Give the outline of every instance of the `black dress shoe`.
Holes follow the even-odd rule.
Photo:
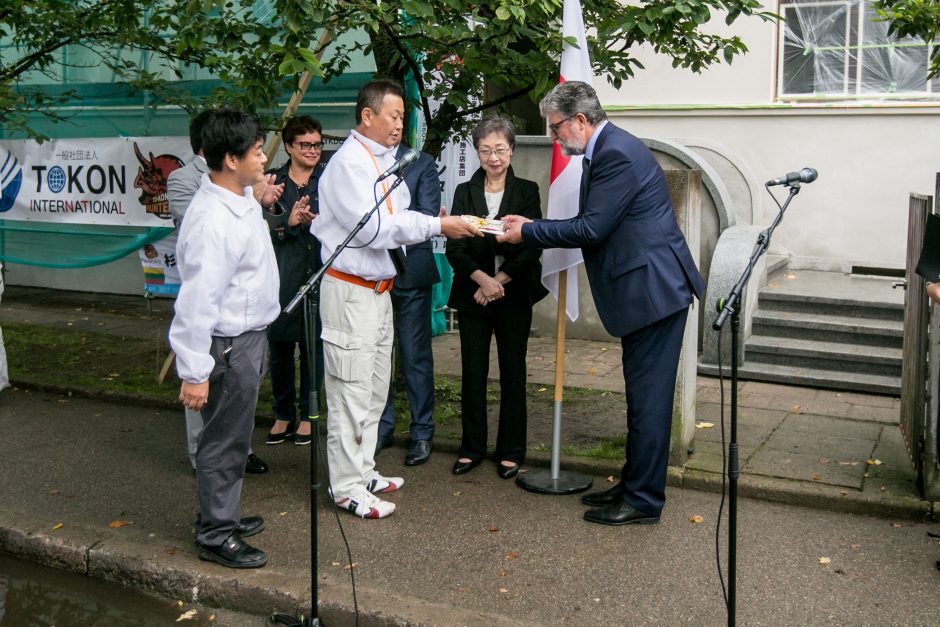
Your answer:
[[[452,471],[454,475],[460,475],[468,473],[480,464],[482,460],[472,460],[468,462],[462,462],[458,459],[454,464]]]
[[[582,496],[581,500],[583,504],[595,507],[601,507],[612,504],[622,502],[623,492],[622,484],[618,483],[606,490],[590,493]]]
[[[267,464],[261,459],[253,453],[248,454],[245,470],[246,473],[257,474],[262,474],[267,473],[269,469]]]
[[[264,552],[247,544],[238,534],[234,533],[219,546],[198,545],[198,557],[202,560],[215,562],[230,568],[258,568],[264,566],[268,559]]]
[[[384,449],[392,447],[394,442],[392,436],[386,437],[388,438],[379,437],[376,443],[376,446],[374,456],[376,456]]]
[[[259,533],[264,530],[266,525],[264,519],[259,516],[249,516],[247,517],[242,517],[234,530],[236,534],[242,538],[245,538]]]
[[[501,463],[497,465],[497,472],[500,478],[505,479],[510,479],[514,477],[518,474],[519,470],[519,464],[515,464],[512,466],[506,466]]]
[[[426,463],[430,457],[432,449],[432,445],[430,440],[417,440],[412,443],[404,459],[404,464],[408,466],[414,466]]]
[[[619,503],[611,504],[601,508],[589,510],[584,513],[584,520],[600,524],[611,525],[644,524],[655,524],[659,522],[659,516],[654,516],[639,511],[621,500]]]

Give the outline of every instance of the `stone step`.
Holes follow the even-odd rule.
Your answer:
[[[807,313],[800,311],[759,310],[755,313],[752,323],[752,334],[762,336],[773,336],[807,340],[814,340],[855,345],[879,346],[901,349],[903,336],[903,324],[902,320],[872,319],[847,316]]]
[[[738,375],[740,379],[760,381],[802,386],[896,396],[900,396],[900,378],[880,375],[815,369],[814,368],[750,363],[739,368]],[[698,373],[703,375],[718,376],[718,369],[716,365],[699,363]],[[724,377],[730,377],[730,367],[724,366]]]
[[[902,355],[901,349],[888,347],[857,345],[823,341],[753,335],[747,342],[745,350],[745,363],[757,362],[765,364],[798,367],[805,367],[822,370],[881,375],[900,378]]]
[[[903,317],[903,303],[884,300],[869,300],[832,296],[787,293],[764,289],[759,293],[758,309],[764,311],[796,312],[801,313],[872,319],[902,321]]]

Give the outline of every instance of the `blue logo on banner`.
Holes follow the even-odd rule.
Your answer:
[[[0,147],[0,188],[0,214],[9,211],[13,206],[15,200],[19,193],[23,177],[22,168],[13,154]]]
[[[57,193],[61,191],[65,188],[66,180],[66,175],[64,171],[60,166],[57,165],[50,168],[47,175],[47,185],[52,192]]]

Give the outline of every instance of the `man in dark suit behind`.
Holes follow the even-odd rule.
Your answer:
[[[432,286],[440,281],[431,241],[406,246],[406,271],[396,277],[391,293],[394,315],[394,325],[411,413],[410,432],[410,445],[404,461],[407,466],[424,464],[430,457],[435,425],[433,420],[434,404],[434,379],[431,340]],[[418,161],[404,171],[402,176],[411,194],[410,209],[435,218],[439,215],[441,203],[440,182],[434,158],[421,152]],[[388,400],[380,421],[376,454],[383,448],[391,445],[395,426],[394,408],[395,386],[390,384]],[[403,157],[409,148],[400,144],[395,156],[396,160]]]
[[[608,490],[584,495],[582,502],[595,507],[583,515],[590,522],[613,525],[657,523],[663,506],[676,375],[689,306],[705,287],[678,225],[662,169],[646,146],[634,136],[608,122],[594,90],[586,83],[571,81],[556,86],[539,104],[551,133],[565,155],[584,155],[579,212],[568,220],[531,221],[515,215],[502,218],[507,232],[497,239],[512,242],[523,241],[538,247],[581,248],[597,311],[608,333],[621,338],[628,412],[626,458],[619,483]]]

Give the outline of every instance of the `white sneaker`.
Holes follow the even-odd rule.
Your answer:
[[[339,498],[334,500],[336,506],[347,510],[355,515],[365,519],[377,519],[384,518],[392,514],[395,509],[395,504],[380,499],[363,489],[361,492],[351,496]]]
[[[394,492],[400,489],[404,483],[403,477],[385,477],[376,473],[370,481],[366,485],[368,491],[374,494],[381,494]]]

